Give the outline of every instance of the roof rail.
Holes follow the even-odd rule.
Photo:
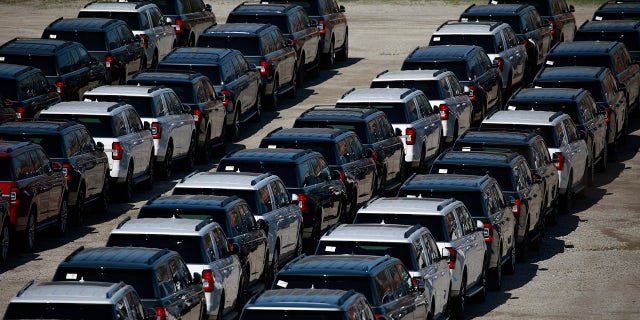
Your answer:
[[[64,259],[63,262],[67,262],[69,261],[76,255],[85,249],[85,247],[83,246],[81,246],[75,250]]]
[[[150,264],[154,262],[163,256],[169,253],[170,251],[171,250],[165,248],[155,253],[149,258],[147,260],[147,264]]]
[[[584,26],[590,22],[590,20],[586,19],[588,20],[586,20],[582,23],[578,29],[582,29]]]
[[[384,256],[380,256],[376,258],[373,262],[371,266],[365,266],[363,270],[363,271],[368,272],[370,271],[370,267],[372,268],[377,266],[387,261],[392,257],[386,253]]]
[[[209,224],[210,224],[215,221],[210,217],[208,217],[196,225],[195,230],[195,231],[199,231],[203,228]]]
[[[348,299],[356,293],[354,290],[355,289],[350,289],[341,296],[338,300],[338,304],[342,305],[343,304],[345,303],[347,299]]]
[[[400,96],[401,99],[403,99],[408,95],[418,90],[415,88],[410,88],[408,89],[406,90],[408,91],[403,92]]]
[[[147,92],[147,93],[151,93],[158,90],[165,88],[167,88],[163,85],[158,85],[148,89]]]
[[[407,185],[411,179],[412,180],[417,174],[417,172],[412,173],[407,179],[406,177],[406,179],[403,183],[401,187]]]
[[[268,135],[265,136],[269,136],[274,133],[278,131],[283,130],[283,127],[281,126],[273,130],[266,134]]]
[[[180,183],[184,183],[187,179],[192,177],[201,172],[197,170],[195,170],[193,171],[181,179]]]
[[[227,153],[226,153],[224,157],[227,157],[232,155],[238,152],[246,149],[246,147],[245,145],[241,145],[239,146],[238,146]]]
[[[99,2],[96,0],[94,0],[86,4],[83,8],[85,8],[94,3],[95,3]]]
[[[116,229],[120,229],[124,224],[131,220],[131,216],[128,216],[120,222],[116,227]]]
[[[439,211],[443,210],[445,207],[455,202],[457,200],[454,198],[448,198],[439,203],[437,207],[435,208]]]
[[[51,22],[48,26],[51,26],[57,22],[63,20],[64,18],[62,17],[60,17]]]
[[[116,283],[112,286],[109,289],[106,294],[106,298],[108,299],[110,298],[119,290],[126,286],[126,285],[123,281],[119,281],[121,282]]]
[[[127,105],[127,103],[121,102],[122,101],[115,103],[107,108],[107,112],[110,112],[122,106]]]
[[[257,184],[259,182],[271,176],[271,173],[267,172],[265,173],[263,173],[256,177],[257,178],[252,179],[251,184],[253,186]]]
[[[234,195],[230,196],[229,196],[226,198],[221,202],[221,206],[225,206],[232,202],[241,199],[238,196]]]
[[[16,297],[20,297],[27,289],[35,283],[35,281],[33,280],[31,280],[17,292]]]
[[[334,224],[330,229],[326,231],[324,235],[328,236],[329,235],[339,226],[342,224],[339,221],[338,223]]]
[[[314,150],[310,149],[304,149],[306,150],[297,153],[291,158],[294,160],[299,159],[301,157],[309,154],[315,152]]]
[[[354,89],[356,88],[352,88],[350,89],[344,93],[341,97],[341,99],[344,99],[345,97],[346,96],[356,90]]]
[[[496,28],[502,24],[502,22],[500,21],[492,21],[491,26],[490,24],[490,29],[488,30],[492,31]]]
[[[559,117],[563,115],[564,113],[560,111],[555,112],[553,115],[552,114],[549,118],[549,121],[552,121]]]
[[[373,202],[381,198],[381,196],[374,196],[374,197],[370,199],[363,204],[361,208],[365,208],[367,207]]]
[[[417,230],[418,230],[423,227],[419,224],[418,224],[411,226],[404,234],[404,238],[407,238]]]
[[[377,74],[375,78],[377,78],[384,74],[389,72],[389,70],[387,69]]]
[[[437,76],[443,73],[449,71],[445,68],[441,68],[443,69],[439,69],[438,71],[434,72],[434,76]]]
[[[308,254],[304,253],[300,255],[293,259],[289,262],[283,267],[283,270],[287,270],[291,268],[291,265],[298,262],[308,256],[306,255]]]

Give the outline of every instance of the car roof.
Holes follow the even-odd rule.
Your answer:
[[[346,108],[324,107],[319,107],[315,106],[305,111],[297,118],[304,120],[318,120],[354,122],[360,122],[371,116],[375,116],[379,114],[385,114],[381,111],[373,108]]]
[[[302,157],[314,155],[320,155],[320,153],[310,150],[298,149],[280,148],[276,149],[270,148],[254,148],[241,150],[224,157],[223,160],[239,161],[248,162],[246,161],[255,162],[271,163],[290,162],[295,162]]]
[[[586,89],[580,88],[575,89],[573,88],[522,88],[516,92],[510,97],[509,102],[516,101],[529,101],[533,103],[545,101],[576,101],[580,95],[588,93]]]
[[[444,76],[447,74],[452,74],[454,73],[445,69],[423,69],[421,70],[385,71],[377,75],[372,81],[390,81],[413,80],[434,80]]]
[[[274,290],[267,290],[260,294],[255,296],[245,307],[247,309],[261,309],[294,308],[299,310],[310,309],[335,310],[341,310],[341,306],[354,297],[363,295],[352,290],[347,291],[331,289],[276,289]]]
[[[468,142],[487,144],[494,146],[502,144],[506,146],[517,145],[529,145],[529,141],[537,136],[538,134],[532,131],[528,132],[520,131],[467,131],[458,138],[461,143]]]
[[[410,95],[417,90],[414,89],[404,88],[354,88],[344,94],[336,103],[346,103],[369,102],[386,102],[395,103],[402,102]]]
[[[46,29],[51,31],[55,30],[76,31],[74,32],[83,31],[88,31],[92,32],[103,31],[107,27],[113,24],[124,24],[125,22],[118,19],[100,18],[59,18],[51,23]]]
[[[552,48],[548,54],[547,59],[553,59],[552,56],[578,56],[601,55],[606,55],[613,50],[616,46],[620,46],[621,42],[605,41],[575,41],[573,42],[561,42]]]
[[[130,217],[117,225],[111,232],[113,234],[150,234],[157,235],[180,236],[197,236],[213,228],[217,223],[210,220],[185,219],[170,217],[172,218],[144,218],[130,219]]]
[[[578,32],[614,32],[636,30],[640,29],[640,21],[636,20],[594,20],[590,21],[588,20],[575,31]]]
[[[224,34],[228,36],[254,36],[260,32],[274,26],[270,24],[250,23],[225,23],[211,26],[205,30],[202,34],[202,36],[212,35],[219,34]]]
[[[562,112],[539,111],[519,110],[514,110],[512,111],[497,111],[483,120],[483,123],[508,124],[522,124],[544,126],[552,126],[555,122],[570,117]]]
[[[507,15],[517,15],[526,8],[531,7],[535,9],[533,6],[525,4],[508,4],[486,5],[477,5],[473,4],[466,9],[461,15],[461,17],[468,15],[481,15],[494,16],[498,15],[502,16]]]
[[[359,241],[370,242],[393,243],[404,243],[411,242],[410,236],[420,230],[427,229],[418,225],[382,224],[342,224],[330,230],[321,237],[321,241],[325,240],[330,241]]]
[[[599,79],[608,69],[607,67],[578,66],[577,66],[569,66],[565,67],[560,67],[544,68],[535,76],[534,85],[536,81],[560,81],[564,80],[571,81],[591,81]]]
[[[32,143],[28,141],[23,142],[17,141],[0,140],[0,154],[9,154],[15,151],[26,147],[33,146],[39,146],[38,144]]]
[[[493,34],[497,30],[508,27],[510,26],[505,23],[497,21],[448,21],[439,26],[436,31],[434,31],[432,35],[483,35]]]
[[[480,47],[473,45],[444,45],[440,46],[418,47],[405,59],[409,61],[415,60],[419,61],[465,61],[468,55],[475,50],[481,49]]]
[[[182,209],[205,209],[209,210],[216,209],[221,209],[234,202],[240,200],[237,196],[195,195],[168,195],[166,196],[159,196],[148,201],[143,206],[143,208],[159,208]]]
[[[261,181],[271,181],[270,177],[277,177],[271,174],[267,173],[235,172],[197,172],[185,177],[181,182],[176,184],[174,188],[219,188],[242,190],[254,190],[261,186]]]
[[[175,251],[171,251],[167,249],[163,249],[136,247],[105,247],[87,248],[81,247],[68,256],[60,263],[60,267],[108,268],[129,269],[151,269],[155,263],[164,257],[179,255]]]
[[[121,12],[137,12],[139,8],[150,6],[157,6],[153,3],[148,1],[139,1],[141,2],[133,1],[124,1],[120,0],[115,2],[102,2],[94,1],[87,4],[82,8],[81,7],[80,11],[97,11],[104,12],[102,11]]]
[[[356,135],[353,132],[345,129],[323,128],[279,128],[270,132],[264,137],[262,141],[305,141],[328,142],[333,142],[339,137],[347,135]]]
[[[601,5],[597,10],[596,8],[595,14],[602,12],[620,13],[633,12],[640,12],[640,4],[631,2],[621,3],[617,3],[614,1],[610,2],[606,2]]]
[[[52,282],[31,282],[19,291],[16,296],[11,299],[11,303],[61,303],[94,304],[110,304],[112,298],[134,290],[131,286],[122,282],[116,283],[89,281],[54,281]]]
[[[159,86],[155,86],[123,85],[102,85],[85,92],[83,97],[89,97],[92,95],[104,95],[125,96],[148,97],[159,94],[165,91],[172,90],[168,88]]]
[[[0,46],[0,54],[27,55],[46,56],[55,55],[59,49],[72,45],[80,45],[79,43],[71,41],[51,39],[20,38],[19,38],[11,40]]]
[[[0,124],[0,132],[6,132],[26,134],[44,134],[59,133],[68,128],[75,127],[84,127],[76,122],[61,120],[34,120],[36,121],[5,122]]]
[[[141,81],[148,82],[152,82],[161,84],[166,83],[190,82],[195,79],[206,76],[198,72],[191,71],[165,70],[147,70],[135,74],[130,77],[129,80],[135,82],[136,80]]]
[[[290,10],[299,6],[295,4],[279,3],[245,3],[243,2],[232,10],[228,15],[239,14],[285,14],[289,10]]]
[[[6,63],[0,63],[0,79],[12,79],[17,78],[25,74],[36,71],[41,71],[38,68],[30,66],[14,64]],[[1,52],[0,55],[1,57]]]
[[[301,275],[324,275],[329,273],[333,276],[341,275],[344,276],[367,276],[365,277],[375,276],[370,272],[374,269],[390,262],[400,261],[398,259],[390,256],[356,255],[302,255],[288,263],[279,271],[278,275],[288,275],[292,274]]]
[[[105,102],[83,101],[63,101],[51,106],[46,109],[41,111],[41,117],[45,117],[46,114],[71,114],[94,115],[109,115],[114,111],[120,108],[126,108],[124,107],[134,108],[128,104],[123,104],[116,102]]]
[[[379,198],[369,202],[359,209],[357,214],[364,213],[368,214],[370,213],[385,214],[391,212],[395,214],[413,214],[436,215],[442,215],[442,210],[456,202],[451,199],[428,198],[389,197],[391,198]]]
[[[224,48],[186,47],[180,47],[174,49],[165,56],[159,63],[159,68],[162,68],[162,64],[190,64],[213,65],[219,64],[219,61],[228,55],[234,52],[240,52],[234,49]]]
[[[450,164],[473,165],[477,166],[479,165],[487,167],[511,167],[511,164],[514,159],[521,156],[515,152],[500,152],[478,151],[458,151],[452,150],[442,154],[436,159],[434,164]]]
[[[431,190],[436,189],[440,190],[463,191],[474,191],[479,189],[486,183],[492,179],[488,174],[483,176],[477,175],[449,174],[416,174],[405,182],[401,187],[402,190]]]

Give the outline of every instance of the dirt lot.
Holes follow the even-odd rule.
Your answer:
[[[558,225],[547,230],[542,248],[533,254],[527,263],[519,264],[516,276],[504,277],[503,290],[489,293],[485,303],[469,305],[469,317],[509,319],[517,318],[538,319],[610,318],[619,319],[640,319],[640,275],[638,267],[640,260],[640,202],[634,195],[640,194],[640,157],[637,152],[640,145],[640,119],[636,117],[631,120],[632,135],[619,153],[618,161],[610,164],[607,173],[598,175],[594,185],[576,204],[574,214],[561,216]],[[470,2],[461,1],[453,6],[438,2],[400,1],[392,3],[388,1],[345,1],[350,29],[350,59],[333,70],[323,70],[318,78],[310,80],[295,100],[283,100],[280,111],[263,113],[263,121],[245,126],[240,143],[253,148],[266,133],[279,126],[289,127],[299,113],[316,104],[331,104],[350,87],[365,87],[376,74],[386,69],[398,69],[405,56],[416,46],[425,45],[430,32],[446,19],[455,19]],[[135,215],[142,204],[156,194],[168,191],[186,172],[177,172],[173,182],[159,182],[153,191],[138,193],[133,204],[113,204],[109,215],[91,215],[85,219],[85,226],[71,230],[63,239],[46,233],[39,235],[39,243],[34,254],[12,253],[8,265],[0,268],[0,315],[4,312],[11,297],[29,280],[45,281],[50,279],[58,263],[80,245],[91,247],[103,245],[111,229],[126,216]],[[85,2],[71,1],[46,1],[57,5],[44,5],[42,1],[0,1],[0,7],[3,14],[3,28],[0,34],[0,43],[16,37],[39,37],[44,27],[58,17],[73,17]],[[220,22],[224,21],[228,12],[240,1],[204,1],[212,4]],[[596,4],[576,5],[576,15],[579,23],[590,17]],[[207,170],[212,167],[201,166],[199,170]],[[236,146],[227,145],[228,151]]]

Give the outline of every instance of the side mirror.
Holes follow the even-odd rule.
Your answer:
[[[265,233],[269,234],[269,223],[266,221],[262,219],[259,219],[257,222],[260,229],[265,231]]]
[[[284,45],[284,46],[289,47],[293,47],[293,40],[290,39],[286,39]]]
[[[52,162],[48,162],[43,165],[43,171],[46,173],[51,173],[53,171],[52,166],[53,168]]]
[[[308,27],[310,27],[317,28],[318,24],[317,21],[313,20],[311,20]]]
[[[135,35],[132,42],[142,43],[143,41],[143,39],[139,36],[141,35]]]
[[[413,279],[417,281],[413,285],[413,289],[415,292],[424,293],[425,289],[424,279],[420,277],[417,277]]]
[[[364,149],[364,156],[368,158],[372,157],[374,152],[372,149],[368,148]]]
[[[340,180],[341,174],[341,172],[337,170],[333,170],[331,173],[331,179],[336,180]]]
[[[151,130],[151,124],[149,122],[145,121],[143,124],[143,129],[146,130]]]
[[[239,251],[239,246],[232,243],[228,243],[230,244],[228,246],[230,254],[238,254],[240,250]]]
[[[492,68],[499,68],[499,64],[498,61],[494,60],[493,60],[490,66]]]
[[[539,184],[537,183],[542,183],[542,179],[539,174],[535,173],[532,174],[532,179],[534,183]]]
[[[290,203],[293,204],[298,204],[299,202],[299,198],[297,194],[293,194],[291,195],[291,199]]]
[[[484,230],[484,223],[482,221],[478,220],[476,220],[476,226],[477,230],[481,231]]]
[[[103,152],[104,150],[104,144],[101,142],[97,142],[95,148],[95,150],[99,152]]]
[[[173,20],[169,17],[165,17],[165,23],[169,24],[173,24]]]
[[[395,135],[399,137],[403,136],[402,130],[399,128],[395,128]]]

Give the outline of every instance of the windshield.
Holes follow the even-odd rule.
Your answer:
[[[19,303],[14,302],[10,303],[4,316],[5,320],[14,319],[67,319],[72,320],[97,319],[115,319],[113,305],[109,304],[70,303],[52,303],[48,302],[26,303]]]
[[[394,124],[405,123],[410,123],[414,121],[413,119],[408,119],[405,108],[405,105],[402,103],[377,103],[373,102],[369,103],[361,102],[348,102],[344,103],[340,103],[336,104],[336,107],[355,108],[374,108],[381,111],[385,113],[390,123]]]
[[[80,32],[61,30],[50,30],[45,32],[42,38],[48,39],[52,39],[72,41],[78,42],[84,45],[88,51],[108,51],[105,39],[104,33],[100,32]]]
[[[352,290],[364,294],[371,305],[377,305],[378,300],[372,286],[372,281],[369,275],[363,276],[334,276],[300,274],[302,275],[278,275],[276,281],[274,281],[274,288],[278,288],[286,284],[286,289],[303,289],[312,288],[319,289]]]
[[[384,222],[386,224],[393,224],[414,225],[418,224],[429,229],[436,241],[447,241],[444,234],[448,235],[443,217],[439,215],[420,215],[398,214],[388,213],[390,214],[366,213],[357,213],[353,223],[355,224],[374,223],[379,224]]]
[[[222,159],[218,166],[217,171],[224,172],[240,172],[269,173],[280,176],[287,188],[298,188],[302,186],[302,181],[300,178],[295,165],[287,163],[264,163],[246,162],[230,160],[226,160]]]
[[[78,18],[101,18],[118,19],[123,21],[133,30],[140,30],[147,29],[151,26],[146,26],[142,27],[140,24],[140,15],[136,12],[123,12],[91,11],[80,11],[78,14]]]
[[[349,122],[335,121],[315,120],[297,119],[294,124],[294,128],[326,128],[343,129],[352,131],[356,133],[361,141],[368,144],[374,143],[373,139],[368,136],[366,132],[365,123],[363,122]]]
[[[202,245],[201,238],[197,236],[157,235],[159,234],[118,234],[116,233],[109,236],[106,247],[137,247],[156,248],[161,249],[166,248],[180,253],[186,263],[191,264],[199,264],[208,263],[204,258],[202,250]]]
[[[499,53],[498,46],[496,42],[496,38],[492,35],[484,35],[462,34],[458,34],[454,35],[433,35],[431,39],[430,46],[439,45],[474,45],[482,47],[487,54],[494,53]]]
[[[44,149],[49,157],[54,158],[62,158],[71,156],[67,152],[69,147],[63,142],[62,136],[55,134],[50,135],[44,134],[31,134],[1,133],[0,131],[0,140],[23,141],[29,141],[41,145]]]
[[[141,299],[154,299],[159,298],[156,293],[154,286],[155,280],[152,270],[134,269],[126,269],[102,267],[97,266],[84,268],[82,267],[67,267],[63,266],[58,268],[53,278],[53,281],[77,281],[81,280],[88,281],[96,281],[117,283],[121,281],[134,287],[139,295]]]
[[[481,166],[466,164],[455,164],[437,163],[432,166],[430,173],[434,174],[438,173],[451,174],[457,174],[483,176],[486,174],[496,179],[503,191],[514,191],[516,190],[512,180],[511,167],[503,167]]]
[[[291,320],[345,320],[343,312],[336,310],[324,310],[320,309],[306,310],[300,310],[286,309],[278,310],[270,309],[266,310],[260,309],[248,308],[243,310],[242,315],[242,320],[280,320],[284,319]]]
[[[422,198],[438,198],[443,199],[454,198],[463,202],[470,212],[473,217],[484,217],[488,214],[484,210],[484,203],[480,192],[472,191],[466,191],[448,190],[444,191],[432,190],[419,190],[401,189],[398,193],[398,197],[403,197],[410,196]]]
[[[235,37],[227,36],[215,36],[209,35],[205,36],[199,37],[197,45],[199,47],[224,48],[236,49],[241,52],[245,56],[260,56],[262,55],[258,38],[256,37],[249,37],[239,36]]]
[[[0,54],[0,57],[4,57],[3,63],[7,63],[31,66],[40,69],[45,75],[50,76],[54,76],[58,75],[57,66],[56,60],[54,56],[50,56],[26,55],[20,55]],[[15,84],[13,87],[15,91]],[[12,94],[15,95],[15,92]]]
[[[111,117],[107,116],[74,115],[72,114],[47,114],[42,116],[43,117],[49,119],[58,119],[71,120],[83,124],[88,129],[92,136],[97,138],[104,137],[117,137],[115,130],[112,126]]]
[[[271,24],[276,26],[280,29],[283,34],[288,34],[292,33],[290,29],[287,21],[287,17],[283,15],[267,15],[263,14],[247,15],[232,13],[227,17],[226,23],[250,23],[267,24]]]
[[[492,131],[497,130],[523,130],[532,131],[543,137],[548,148],[558,148],[559,146],[556,140],[556,137],[552,126],[538,126],[534,125],[518,124],[482,123],[480,129]]]
[[[203,188],[189,188],[175,187],[172,192],[173,195],[207,195],[230,196],[237,196],[245,200],[254,213],[255,214],[257,213],[256,200],[256,192],[252,190],[225,189],[218,189],[209,187]]]
[[[405,61],[402,66],[402,70],[415,70],[438,69],[445,69],[449,71],[453,72],[460,81],[469,81],[469,76],[467,72],[467,67],[465,61]]]
[[[438,83],[436,80],[390,80],[386,81],[373,81],[371,84],[371,88],[414,88],[423,91],[429,100],[441,100],[445,98],[440,91]]]
[[[416,263],[415,253],[413,247],[410,243],[386,243],[382,242],[346,241],[321,241],[318,246],[317,255],[347,254],[370,255],[381,256],[388,255],[397,258],[402,261],[405,266],[411,270],[415,270],[419,269]]]
[[[93,101],[104,102],[120,102],[132,105],[136,110],[138,114],[141,118],[148,118],[153,117],[164,116],[164,114],[158,114],[162,110],[157,110],[158,106],[153,103],[152,98],[148,97],[125,96],[111,95],[85,94],[83,99],[89,99]]]

